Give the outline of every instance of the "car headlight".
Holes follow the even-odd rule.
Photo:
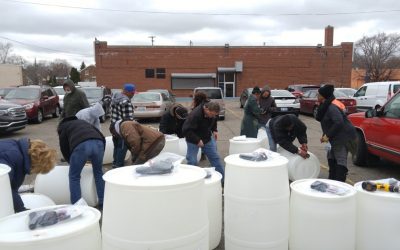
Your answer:
[[[31,103],[23,105],[24,108],[27,109],[32,109],[34,107],[34,103]]]
[[[0,116],[7,115],[8,115],[8,110],[0,110]]]

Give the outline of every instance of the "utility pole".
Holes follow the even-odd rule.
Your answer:
[[[153,35],[148,37],[151,38],[152,47],[154,44],[154,38],[157,37]]]

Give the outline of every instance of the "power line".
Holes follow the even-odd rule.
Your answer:
[[[6,40],[11,41],[15,43],[17,43],[27,47],[33,47],[41,49],[50,51],[55,52],[66,54],[75,55],[83,56],[84,57],[92,56],[94,55],[86,54],[82,54],[71,52],[60,50],[48,48],[32,44],[30,44],[19,41],[2,36],[0,36],[0,38]]]
[[[160,11],[136,10],[113,9],[107,8],[101,8],[85,7],[65,5],[53,4],[42,3],[21,1],[15,0],[0,0],[6,2],[10,2],[14,3],[36,5],[54,7],[76,9],[94,11],[117,12],[133,13],[154,14],[184,15],[196,15],[219,16],[323,16],[344,15],[367,14],[387,13],[394,12],[400,12],[400,9],[386,10],[357,11],[351,12],[331,12],[309,13],[282,13],[272,14],[250,13],[224,13],[190,12],[182,12]]]

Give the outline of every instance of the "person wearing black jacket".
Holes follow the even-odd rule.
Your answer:
[[[163,133],[164,134],[176,134],[179,138],[183,138],[182,129],[183,124],[188,115],[188,110],[180,104],[173,104],[175,105],[171,106],[170,110],[164,114],[161,118],[159,127],[159,131]]]
[[[302,158],[307,158],[307,152],[308,148],[307,143],[307,136],[306,132],[307,128],[303,122],[296,116],[292,114],[287,114],[272,118],[267,124],[267,129],[271,129],[270,130],[274,144],[279,144],[282,148],[294,154],[299,154]],[[298,148],[292,142],[297,138],[302,147]]]
[[[83,168],[86,162],[89,160],[91,161],[98,199],[98,206],[102,207],[104,195],[104,181],[102,178],[103,173],[102,169],[105,146],[105,139],[102,133],[96,128],[87,122],[79,119],[75,116],[74,116],[63,119],[60,123],[58,127],[59,143],[61,151],[65,160],[70,164],[69,175],[69,182],[71,201],[72,205],[81,198],[80,177]]]
[[[224,176],[224,169],[222,165],[220,157],[217,151],[216,141],[218,133],[217,128],[217,121],[220,109],[219,104],[211,101],[200,105],[193,109],[184,123],[182,131],[187,143],[187,151],[186,158],[189,165],[197,165],[197,156],[199,148],[201,148],[203,153],[206,155],[213,167]]]

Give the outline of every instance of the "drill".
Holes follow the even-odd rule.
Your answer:
[[[368,181],[364,181],[363,183],[362,181],[362,187],[364,190],[372,192],[378,190],[389,192],[394,192],[399,193],[399,186],[389,184],[385,183],[377,183]]]

